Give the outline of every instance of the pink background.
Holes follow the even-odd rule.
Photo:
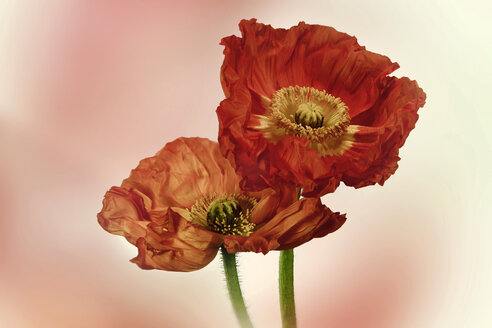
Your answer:
[[[469,0],[460,4],[448,1],[179,1],[107,1],[85,0],[4,1],[0,1],[0,314],[2,327],[232,327],[237,324],[229,304],[218,257],[204,269],[190,274],[140,270],[128,260],[136,255],[136,247],[100,229],[95,219],[105,192],[111,185],[119,185],[141,159],[152,155],[168,142],[180,136],[202,136],[216,140],[218,126],[214,110],[223,98],[219,81],[219,69],[223,58],[220,37],[238,33],[239,19],[255,17],[276,27],[289,27],[302,21],[332,26],[357,37],[369,50],[385,54],[402,66],[395,75],[415,78],[429,96],[416,128],[402,150],[400,168],[384,187],[370,187],[358,190],[343,187],[322,200],[335,211],[347,212],[348,222],[338,232],[296,248],[296,296],[299,327],[389,328],[440,327],[492,327],[491,302],[492,283],[491,234],[491,169],[490,96],[492,88],[490,2]],[[241,275],[249,310],[256,327],[276,327],[280,325],[276,283],[278,253],[240,255]]]

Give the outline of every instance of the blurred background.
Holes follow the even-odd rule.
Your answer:
[[[491,2],[482,1],[287,1],[147,1],[47,0],[43,1],[1,0],[0,5],[0,322],[1,327],[235,327],[236,323],[226,291],[219,257],[201,271],[186,273],[141,270],[128,260],[136,255],[136,248],[120,237],[106,233],[96,222],[105,190],[120,183],[142,158],[154,155],[166,143],[180,136],[201,136],[216,140],[218,125],[214,109],[223,98],[219,80],[219,69],[223,59],[220,38],[239,33],[237,25],[241,18],[257,18],[261,22],[287,28],[301,21],[332,26],[356,37],[368,50],[387,55],[402,66],[394,75],[415,78],[428,96],[416,128],[401,151],[400,169],[383,187],[375,186],[358,190],[341,186],[336,193],[323,197],[323,202],[333,210],[347,213],[348,221],[338,232],[300,246],[295,252],[295,284],[299,327],[387,328],[444,327],[492,327],[492,289],[491,132]],[[240,269],[245,296],[255,327],[280,327],[277,293],[278,252],[266,255],[240,254]]]

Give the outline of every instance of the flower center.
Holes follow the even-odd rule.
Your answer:
[[[212,230],[217,231],[221,231],[225,226],[236,225],[237,218],[241,215],[242,210],[238,201],[234,199],[229,199],[216,199],[209,205],[207,215],[207,221]]]
[[[324,117],[323,115],[322,108],[314,103],[309,102],[307,103],[303,103],[299,105],[297,110],[295,113],[295,122],[302,125],[304,127],[310,126],[312,128],[319,128],[323,126]]]
[[[262,104],[266,113],[262,115],[253,115],[256,119],[252,128],[262,132],[264,137],[269,141],[275,143],[287,136],[293,136],[305,138],[310,141],[309,147],[317,151],[320,156],[331,156],[340,155],[352,147],[358,127],[357,125],[350,125],[350,120],[349,110],[345,103],[339,98],[335,97],[323,90],[319,90],[312,87],[289,86],[276,90],[271,99],[262,96]]]
[[[308,87],[290,86],[276,91],[272,98],[270,107],[272,119],[276,120],[276,125],[281,128],[285,129],[287,135],[299,136],[307,138],[314,142],[322,142],[327,138],[336,138],[342,136],[345,132],[350,123],[350,117],[348,113],[348,108],[341,100],[323,91],[318,90],[312,87]]]
[[[255,228],[255,224],[250,222],[251,213],[257,202],[255,199],[242,195],[238,195],[234,194],[229,196],[225,195],[218,197],[215,195],[201,198],[195,203],[189,211],[189,221],[194,224],[215,232],[225,235],[236,235],[249,236]]]

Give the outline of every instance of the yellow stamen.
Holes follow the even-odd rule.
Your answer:
[[[192,223],[212,231],[226,235],[236,235],[249,236],[253,231],[255,227],[254,223],[250,222],[251,212],[258,202],[254,199],[247,196],[237,194],[229,195],[224,195],[220,196],[215,195],[204,197],[196,201],[194,205],[188,211],[188,220]]]
[[[275,143],[285,136],[295,136],[309,139],[311,148],[315,149],[321,156],[330,155],[338,155],[350,148],[354,140],[353,135],[358,130],[356,125],[350,125],[350,119],[348,108],[342,100],[327,93],[311,87],[290,86],[276,91],[271,100],[263,96],[262,103],[266,110],[266,115],[256,115],[260,124],[254,128],[264,133],[265,138]]]

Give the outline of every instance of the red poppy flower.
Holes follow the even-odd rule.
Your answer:
[[[225,57],[221,72],[221,81],[226,98],[217,109],[219,121],[219,142],[224,155],[232,162],[243,179],[241,186],[247,190],[255,190],[276,184],[280,181],[289,181],[303,188],[303,195],[315,197],[334,191],[341,181],[357,188],[378,183],[382,185],[397,169],[398,153],[417,120],[417,110],[425,104],[425,94],[413,80],[387,76],[400,66],[386,57],[366,50],[358,44],[356,38],[329,27],[302,23],[289,29],[275,29],[268,25],[259,24],[253,19],[239,22],[242,37],[231,36],[222,39]]]
[[[242,251],[267,252],[274,249],[290,249],[317,237],[321,237],[338,229],[345,221],[345,215],[332,212],[317,199],[297,199],[295,186],[281,183],[276,190],[268,188],[258,192],[243,192],[239,186],[240,177],[236,174],[229,161],[222,156],[217,143],[202,138],[180,138],[168,144],[153,157],[142,160],[120,187],[112,187],[105,195],[102,211],[98,215],[98,221],[103,228],[111,233],[124,236],[128,241],[138,247],[138,256],[131,261],[144,269],[158,269],[174,271],[192,271],[205,267],[215,256],[222,243],[229,253]]]

